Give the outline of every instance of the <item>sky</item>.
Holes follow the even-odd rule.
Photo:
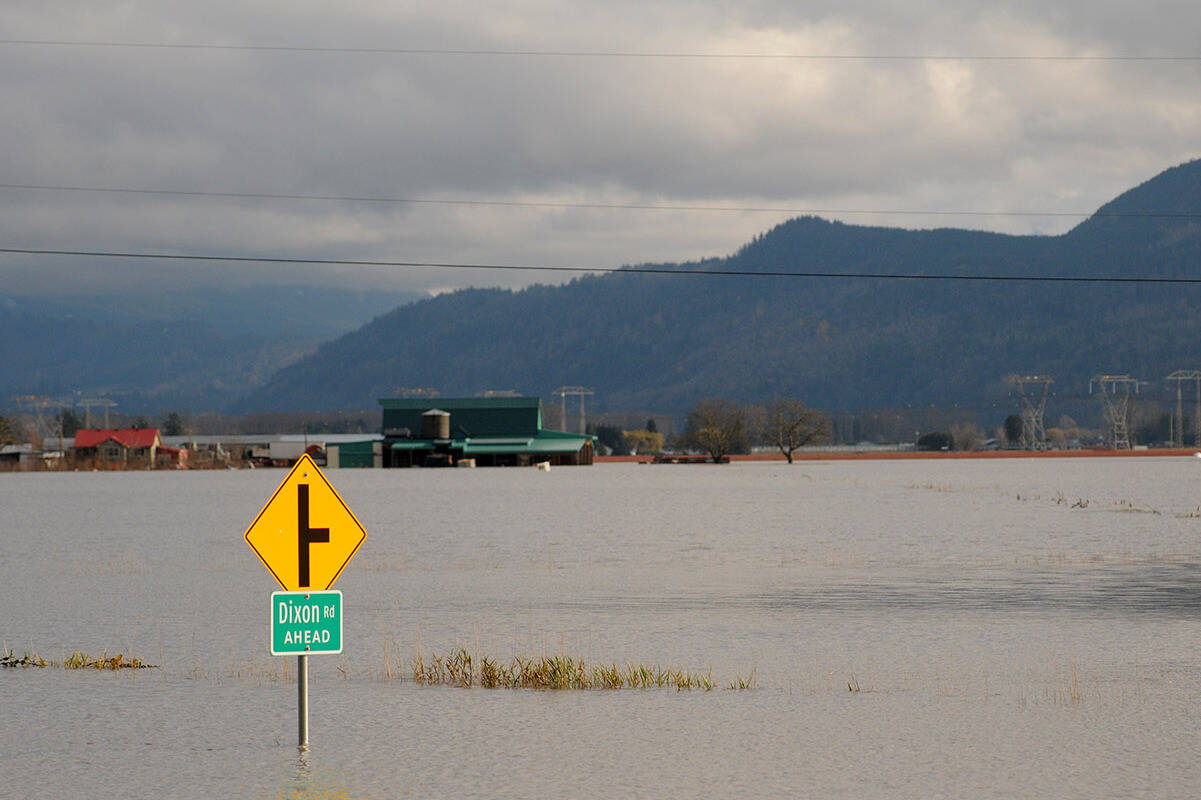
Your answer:
[[[809,212],[850,223],[920,228],[967,227],[1021,234],[1061,234],[1113,197],[1172,166],[1201,156],[1201,3],[1189,2],[1035,2],[744,0],[738,2],[404,1],[129,0],[118,3],[5,0],[0,53],[0,248],[221,256],[607,268],[723,256],[790,217]],[[144,288],[300,284],[440,292],[471,285],[508,287],[569,279],[567,274],[422,267],[234,263],[0,254],[0,293],[123,292]]]

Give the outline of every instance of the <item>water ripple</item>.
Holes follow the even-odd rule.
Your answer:
[[[886,613],[890,611],[929,610],[987,612],[1064,612],[1098,614],[1149,614],[1195,618],[1201,611],[1201,564],[1174,564],[1170,565],[1045,569],[1034,571],[983,569],[944,574],[896,575],[891,580],[875,572],[861,581],[809,579],[802,585],[764,590],[650,594],[617,598],[601,597],[553,603],[556,607],[608,607],[701,609],[739,607],[748,609]]]

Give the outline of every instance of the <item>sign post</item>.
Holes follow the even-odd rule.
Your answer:
[[[342,653],[342,592],[329,590],[366,538],[366,532],[306,452],[301,457],[249,527],[243,537],[285,591],[273,593],[271,611],[271,655],[297,654],[298,712],[298,747],[308,748],[308,655]]]

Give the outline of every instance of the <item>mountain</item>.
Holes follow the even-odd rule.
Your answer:
[[[150,290],[116,293],[32,295],[0,295],[0,309],[43,317],[87,320],[98,322],[201,322],[227,335],[248,335],[272,338],[330,339],[358,328],[367,320],[401,305],[429,297],[424,293],[395,291],[386,292],[305,286],[261,286],[245,288],[190,288],[186,290]]]
[[[10,397],[35,395],[59,398],[74,395],[108,397],[130,413],[158,413],[167,409],[202,411],[220,409],[267,380],[276,370],[314,351],[320,343],[361,325],[364,320],[414,298],[412,293],[373,293],[306,287],[250,288],[246,289],[139,292],[103,295],[0,295],[0,409],[10,404]]]
[[[436,387],[446,396],[509,388],[548,398],[556,387],[571,383],[595,388],[595,411],[650,410],[680,413],[706,395],[754,402],[789,394],[828,411],[937,406],[973,408],[997,420],[1014,409],[1007,373],[1051,374],[1059,397],[1084,401],[1091,375],[1129,373],[1162,388],[1164,376],[1176,369],[1201,367],[1201,286],[956,280],[946,281],[701,275],[649,275],[620,271],[552,287],[536,286],[518,291],[474,289],[450,293],[399,308],[288,366],[238,404],[242,410],[367,408],[404,386]],[[910,230],[855,226],[805,216],[783,223],[728,257],[681,265],[652,265],[667,270],[854,273],[1022,277],[1038,276],[1197,277],[1201,271],[1201,160],[1170,169],[1115,199],[1070,232],[1057,236],[1012,236],[954,229]]]

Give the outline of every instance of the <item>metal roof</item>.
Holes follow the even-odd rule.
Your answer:
[[[485,454],[520,454],[565,453],[578,452],[590,438],[585,436],[577,436],[570,439],[539,436],[526,440],[466,439],[462,451],[465,456]]]
[[[434,444],[432,440],[403,440],[390,443],[390,449],[396,451],[434,450]]]
[[[130,428],[126,429],[81,429],[76,432],[73,446],[80,449],[97,447],[110,440],[115,441],[127,448],[134,448],[138,447],[147,448],[161,443],[158,428]]]
[[[459,452],[464,456],[495,454],[521,454],[564,453],[578,452],[592,437],[566,434],[554,436],[458,438],[449,443],[450,450]],[[433,451],[435,447],[434,439],[407,439],[390,442],[389,448],[395,451]]]
[[[380,433],[315,434],[284,434],[262,433],[253,434],[197,435],[193,434],[160,436],[162,442],[171,446],[178,447],[195,445],[199,446],[241,444],[266,447],[273,442],[307,442],[311,444],[339,444],[351,442],[374,441],[384,439]]]

